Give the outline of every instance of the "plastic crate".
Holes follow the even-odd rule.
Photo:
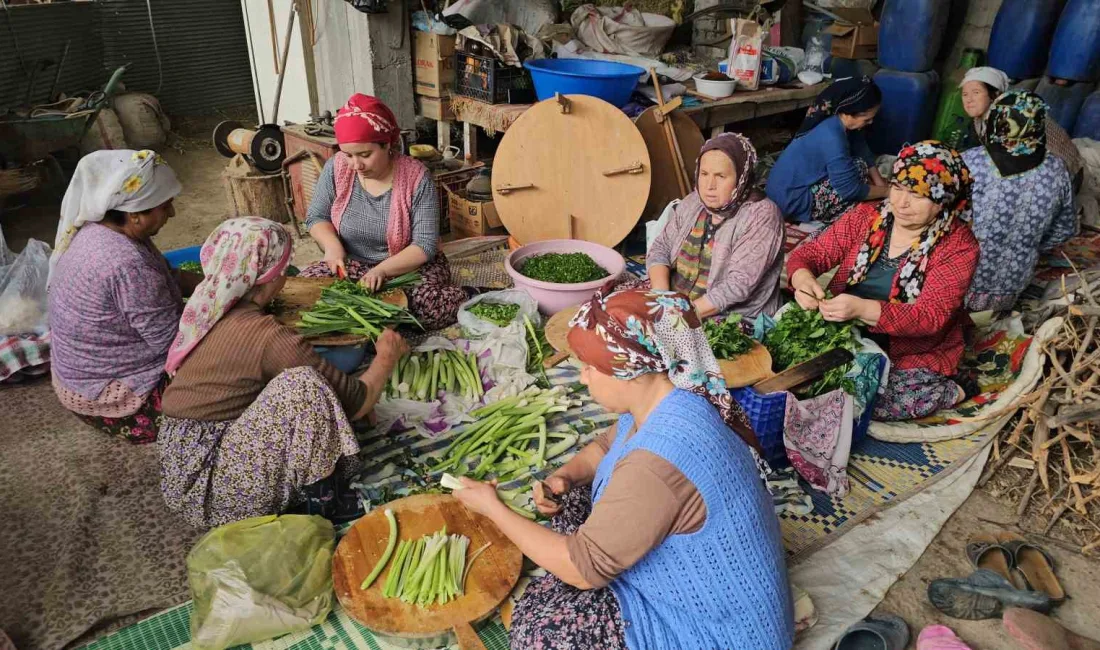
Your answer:
[[[469,97],[488,104],[520,104],[533,103],[536,98],[534,87],[530,74],[525,68],[505,65],[495,58],[475,55],[457,51],[455,55],[455,79],[454,94]]]
[[[786,392],[762,394],[750,387],[732,389],[731,394],[746,413],[762,450],[764,459],[775,468],[789,465],[783,439],[786,398]]]
[[[449,214],[449,204],[448,191],[457,193],[464,189],[466,184],[484,167],[484,163],[478,163],[458,170],[437,172],[433,176],[437,188],[439,211],[439,231],[441,235],[449,234],[451,230]]]

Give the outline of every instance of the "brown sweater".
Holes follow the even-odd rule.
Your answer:
[[[163,396],[163,413],[169,417],[210,421],[224,421],[239,418],[271,380],[287,369],[306,366],[315,368],[330,384],[349,416],[355,416],[366,400],[366,387],[357,379],[342,372],[321,358],[303,338],[262,311],[258,304],[245,300],[236,306],[218,322],[187,357]]]
[[[609,482],[587,520],[566,540],[569,556],[583,578],[594,587],[604,587],[619,574],[632,566],[670,535],[691,533],[700,529],[706,520],[706,506],[695,486],[671,463],[649,451],[635,450],[623,457],[615,466]],[[607,452],[615,438],[617,427],[612,426],[592,442]]]

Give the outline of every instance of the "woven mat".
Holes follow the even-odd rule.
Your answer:
[[[504,269],[504,261],[510,251],[504,248],[479,253],[449,260],[453,282],[464,287],[474,287],[482,289],[505,289],[513,287],[513,283],[511,278]]]
[[[491,134],[495,132],[504,132],[532,105],[488,104],[471,98],[456,95],[451,98],[452,109],[455,114],[455,120],[461,122],[468,122],[484,128]]]

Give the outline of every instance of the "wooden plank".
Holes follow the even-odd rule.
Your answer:
[[[652,181],[643,219],[648,220],[657,219],[670,201],[683,197],[676,179],[677,163],[673,158],[665,137],[663,126],[656,120],[658,107],[650,107],[635,119],[635,123],[645,142],[650,155],[652,171]],[[679,111],[675,111],[668,116],[675,130],[682,157],[689,175],[689,185],[693,184],[694,164],[704,143],[703,135],[692,120]]]
[[[755,384],[754,388],[760,393],[765,394],[773,392],[790,390],[818,378],[831,369],[849,362],[853,359],[852,353],[843,349],[834,349],[805,362],[792,366],[770,378]]]
[[[317,77],[319,105],[326,110],[334,111],[341,107],[356,90],[350,67],[351,49],[347,20],[346,3],[325,1],[316,3],[314,21],[316,29],[317,43],[314,48],[315,66]]]
[[[297,0],[299,8],[299,25],[306,79],[307,92],[309,97],[310,111],[312,115],[320,114],[319,105],[315,57],[313,42],[315,30],[313,0]]]
[[[374,96],[378,96],[373,73],[373,58],[376,52],[372,46],[369,22],[370,16],[355,9],[348,3],[342,2],[338,3],[344,10],[348,34],[349,50],[348,71],[353,87],[352,91]]]
[[[466,164],[470,165],[478,162],[477,137],[477,126],[470,122],[463,122],[463,153]]]

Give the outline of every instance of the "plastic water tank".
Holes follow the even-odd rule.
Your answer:
[[[1086,99],[1095,88],[1095,84],[1085,83],[1070,83],[1061,86],[1045,76],[1034,91],[1044,99],[1050,108],[1049,116],[1053,119],[1069,133],[1073,133],[1078,114]]]
[[[945,80],[943,90],[941,94],[932,132],[932,138],[939,140],[952,147],[958,147],[972,122],[962,105],[961,90],[959,86],[968,70],[980,64],[983,54],[981,50],[968,48],[963,52],[959,65]]]
[[[905,72],[922,72],[932,69],[941,44],[950,10],[950,0],[887,0],[880,18],[878,60],[882,67]]]
[[[1074,138],[1087,138],[1100,141],[1100,91],[1095,91],[1086,98],[1079,111],[1075,126],[1072,134]]]
[[[1089,82],[1100,81],[1100,0],[1069,0],[1061,15],[1052,41],[1047,71],[1047,75],[1053,78]]]
[[[915,73],[882,68],[873,78],[883,93],[883,104],[870,129],[868,136],[869,145],[875,154],[896,154],[906,143],[911,143],[930,138],[940,87],[939,75],[933,70]]]
[[[1045,69],[1050,43],[1066,0],[1004,0],[996,16],[989,41],[988,64],[1003,71],[1012,79],[1022,79],[1040,76]]]

